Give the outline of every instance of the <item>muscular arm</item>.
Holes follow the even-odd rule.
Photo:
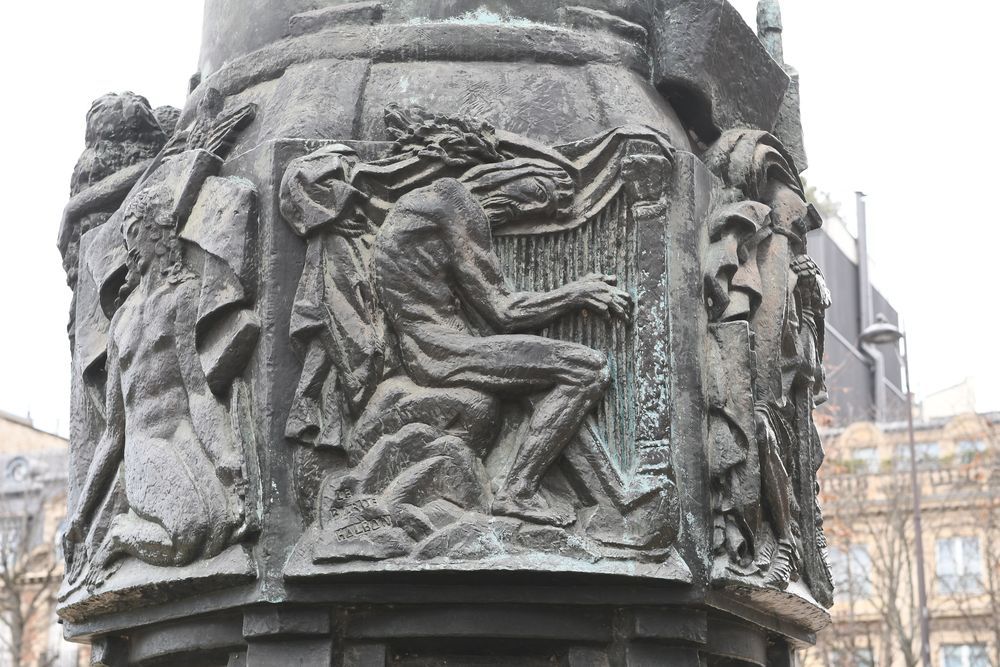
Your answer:
[[[611,311],[624,315],[628,297],[624,292],[613,287],[614,277],[593,275],[546,292],[517,292],[510,289],[503,276],[498,257],[493,250],[489,222],[482,210],[461,185],[455,183],[453,188],[463,188],[460,192],[449,193],[457,205],[441,222],[445,237],[452,252],[455,281],[466,302],[497,331],[507,333],[535,330],[576,309],[587,308],[605,316]]]
[[[59,246],[64,247],[68,244],[75,224],[84,215],[109,208],[114,209],[121,203],[152,161],[147,160],[123,169],[109,176],[72,197],[65,208],[59,234]]]
[[[547,292],[518,292],[510,290],[502,276],[495,257],[490,257],[491,253],[474,250],[467,254],[462,265],[458,268],[460,287],[466,300],[491,325],[500,332],[511,333],[536,330],[583,305],[574,284],[566,285]]]
[[[97,447],[79,496],[70,529],[81,530],[91,521],[93,512],[109,486],[123,458],[125,442],[125,409],[121,386],[121,378],[118,352],[113,342],[109,344],[108,357],[108,371],[106,401],[106,427]]]

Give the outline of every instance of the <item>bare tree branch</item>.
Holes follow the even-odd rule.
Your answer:
[[[31,641],[32,632],[40,632],[47,638],[48,620],[52,612],[50,603],[59,584],[61,568],[50,536],[43,535],[43,511],[46,498],[42,488],[28,483],[20,483],[14,488],[8,486],[0,490],[0,593],[0,624],[7,632],[0,632],[0,638],[13,667],[29,664],[40,665],[53,664],[53,658],[47,656],[46,645]],[[36,648],[39,654],[32,655]]]
[[[830,547],[842,558],[853,548],[865,547],[870,563],[869,595],[841,585],[834,612],[837,623],[821,636],[816,662],[831,667],[862,665],[852,650],[867,649],[880,667],[913,667],[919,664],[919,614],[916,584],[914,529],[909,475],[884,466],[877,470],[868,467],[872,461],[853,461],[853,448],[870,448],[893,443],[869,441],[861,430],[854,441],[829,440],[823,495]],[[983,419],[963,417],[950,422],[940,437],[956,444],[960,442],[977,443],[986,438],[984,445],[969,444],[956,456],[948,456],[919,473],[924,499],[927,576],[932,620],[932,634],[961,644],[989,647],[991,664],[1000,667],[1000,445],[997,426]],[[971,570],[958,571],[959,590],[944,594],[937,561],[937,540],[978,538],[978,571],[980,587],[964,591]],[[838,665],[829,656],[852,656]],[[860,573],[847,571],[852,578]]]

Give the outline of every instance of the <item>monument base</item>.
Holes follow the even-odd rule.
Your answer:
[[[207,0],[203,56],[184,110],[156,108],[135,94],[105,95],[92,107],[59,242],[74,293],[72,437],[65,584],[57,599],[68,637],[95,645],[95,664],[112,666],[457,665],[784,665],[828,623],[834,584],[815,481],[824,454],[811,414],[828,395],[822,366],[829,292],[805,238],[821,225],[792,154],[772,132],[795,107],[788,74],[725,0],[540,2],[529,0],[294,0]]]
[[[294,601],[277,604],[246,604],[231,590],[210,601],[206,596],[117,618],[111,615],[83,624],[66,626],[69,636],[95,644],[95,664],[110,667],[183,664],[192,667],[270,667],[281,665],[356,667],[411,666],[565,665],[572,667],[668,665],[672,666],[751,665],[775,667],[792,664],[792,652],[814,642],[814,629],[763,616],[731,595],[711,591],[698,602],[687,587],[644,582],[640,585],[620,578],[544,577],[457,576],[428,573],[416,579],[411,576],[349,578],[285,590],[285,597]],[[199,614],[209,603],[215,611]]]

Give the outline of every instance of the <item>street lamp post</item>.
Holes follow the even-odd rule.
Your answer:
[[[921,509],[921,489],[918,478],[918,467],[913,419],[913,397],[910,380],[908,344],[905,333],[888,321],[884,315],[880,314],[874,323],[865,329],[860,336],[861,342],[873,345],[888,345],[903,342],[903,363],[907,402],[907,416],[909,447],[911,460],[910,465],[916,558],[921,644],[921,659],[924,667],[932,667],[930,645],[930,620],[927,599]]]

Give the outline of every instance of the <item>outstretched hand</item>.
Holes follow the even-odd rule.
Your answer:
[[[616,275],[595,274],[585,276],[573,284],[579,305],[603,317],[617,316],[627,321],[631,319],[633,302],[628,292],[618,287]]]

